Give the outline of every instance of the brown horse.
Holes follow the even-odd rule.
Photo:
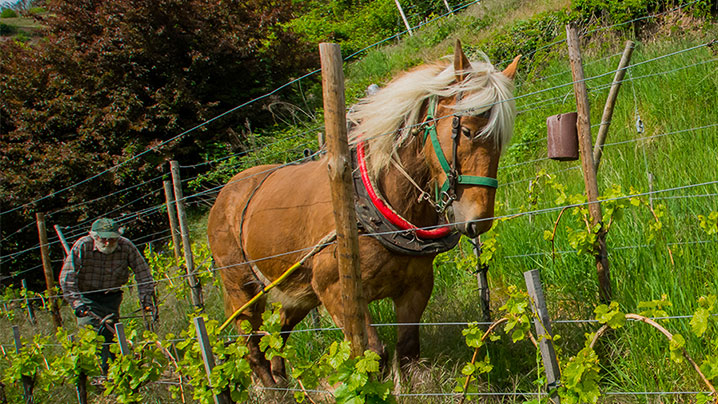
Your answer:
[[[360,226],[359,240],[363,295],[366,302],[387,298],[394,301],[397,322],[408,324],[397,326],[397,355],[403,361],[419,358],[419,322],[433,288],[433,260],[439,251],[453,247],[458,239],[454,229],[472,238],[490,228],[494,205],[497,167],[502,149],[510,140],[515,114],[512,98],[513,80],[518,58],[502,73],[487,62],[469,62],[457,41],[453,65],[442,63],[422,66],[407,72],[358,104],[348,118],[356,124],[349,138],[360,158],[359,167],[373,201],[396,227],[397,231],[412,240],[406,253],[387,244],[388,237],[372,237],[366,226]],[[301,164],[284,166],[268,165],[251,168],[236,175],[221,191],[210,213],[208,228],[209,243],[224,283],[226,312],[231,314],[273,281],[335,228],[326,158]],[[308,259],[290,276],[269,293],[270,300],[281,302],[282,330],[290,331],[316,306],[323,304],[337,325],[342,328],[344,315],[339,283],[335,247],[333,243]],[[278,358],[268,361],[258,347],[259,336],[248,338],[250,364],[263,385],[272,385],[284,379],[284,363]],[[249,320],[255,329],[259,328],[266,301],[261,299],[238,317],[236,321]],[[367,315],[369,348],[383,355],[384,348]],[[450,239],[442,248],[421,248],[422,242],[434,243]]]

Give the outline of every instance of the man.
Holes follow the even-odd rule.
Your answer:
[[[107,361],[110,355],[109,344],[114,339],[112,324],[101,324],[102,319],[111,318],[115,322],[119,317],[119,311],[123,293],[121,288],[129,280],[129,267],[134,273],[137,284],[141,306],[146,312],[155,313],[153,300],[154,290],[154,281],[149,267],[135,245],[129,240],[121,236],[118,223],[111,219],[103,218],[94,222],[88,235],[81,238],[74,244],[69,255],[65,260],[60,276],[60,284],[66,300],[75,313],[79,326],[92,325],[105,340],[101,354],[102,370],[105,375],[108,367]]]

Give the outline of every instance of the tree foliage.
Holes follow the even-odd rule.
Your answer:
[[[9,234],[29,220],[31,211],[47,211],[96,198],[156,176],[161,165],[170,158],[188,162],[197,158],[208,143],[238,142],[232,129],[250,120],[254,127],[270,122],[261,102],[254,103],[167,144],[162,143],[203,122],[286,83],[292,75],[317,65],[316,51],[283,26],[295,15],[291,0],[212,1],[208,0],[49,0],[46,5],[49,12],[43,16],[46,36],[35,45],[9,41],[0,43],[0,160],[3,170],[0,198],[4,211],[23,205],[81,181],[118,164],[127,163],[107,174],[13,214],[3,215],[3,234]],[[68,224],[99,214],[149,191],[149,187],[139,187],[90,207],[81,207],[60,221]],[[141,158],[128,160],[142,152]]]

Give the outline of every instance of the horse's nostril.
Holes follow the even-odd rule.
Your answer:
[[[476,222],[470,222],[466,224],[466,235],[471,238],[478,236],[478,227]]]

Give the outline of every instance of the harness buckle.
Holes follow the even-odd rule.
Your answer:
[[[437,213],[441,214],[452,204],[455,199],[456,201],[456,196],[451,194],[446,191],[442,191],[439,198],[437,202],[436,209]]]

